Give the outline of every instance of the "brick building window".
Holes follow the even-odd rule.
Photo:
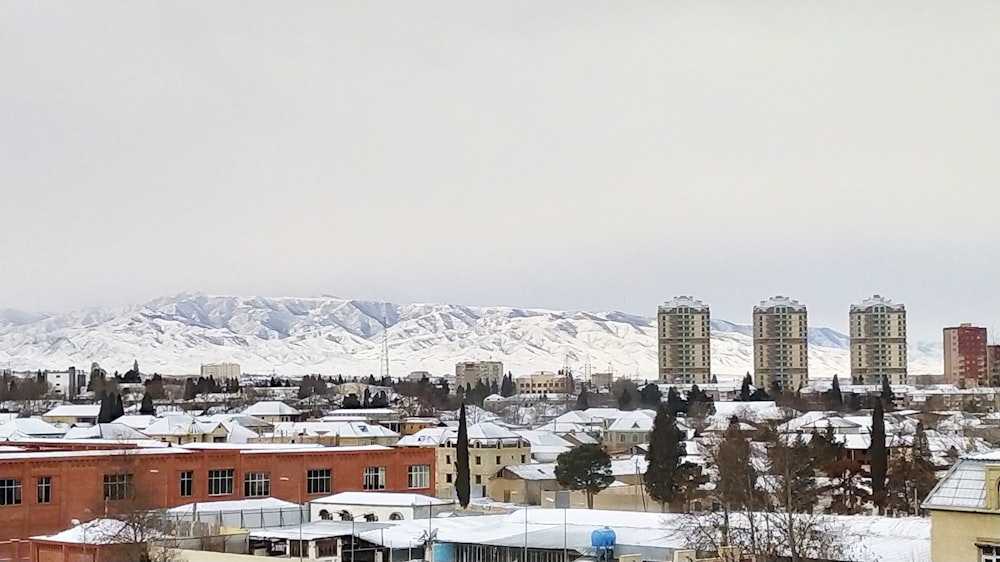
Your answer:
[[[229,495],[233,493],[234,487],[234,469],[218,469],[208,471],[208,487],[210,496]]]
[[[47,504],[52,502],[52,484],[51,477],[39,477],[37,480],[37,503],[42,504]]]
[[[0,505],[19,505],[22,503],[21,494],[21,481],[17,479],[0,479]]]
[[[244,474],[244,497],[265,497],[270,495],[270,486],[269,473],[265,472],[253,472]]]
[[[307,494],[313,494],[330,493],[332,488],[332,469],[312,469],[307,471]]]
[[[193,496],[194,475],[194,471],[182,471],[180,474],[180,497],[189,497]]]
[[[133,474],[112,474],[103,476],[103,498],[106,500],[121,500],[131,498],[133,494]]]
[[[363,490],[383,490],[386,486],[386,467],[382,466],[370,466],[365,468],[364,475],[364,481]]]
[[[428,488],[430,481],[430,465],[411,465],[408,469],[408,488]]]

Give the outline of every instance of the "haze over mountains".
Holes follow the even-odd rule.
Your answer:
[[[353,375],[379,372],[384,317],[386,321],[391,373],[396,377],[419,369],[438,374],[452,372],[457,360],[500,359],[515,375],[537,370],[554,370],[567,363],[581,373],[588,358],[595,372],[613,368],[618,374],[646,379],[656,379],[656,319],[617,312],[606,313],[434,304],[405,304],[342,299],[330,296],[269,298],[180,294],[125,308],[87,309],[61,315],[0,309],[0,367],[16,369],[64,369],[69,366],[88,367],[94,360],[109,370],[125,371],[137,357],[144,372],[197,373],[201,363],[229,361],[241,363],[244,372],[297,374],[316,373]],[[750,326],[712,320],[712,370],[723,379],[753,370]],[[819,378],[849,372],[848,336],[827,328],[809,328],[810,375]],[[941,344],[910,344],[910,373],[938,373],[941,369]]]

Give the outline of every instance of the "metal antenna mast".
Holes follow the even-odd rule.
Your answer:
[[[388,342],[387,328],[388,328],[386,312],[383,312],[382,317],[382,325],[383,329],[382,334],[382,344],[380,366],[381,370],[381,374],[384,378],[389,376],[389,365]]]

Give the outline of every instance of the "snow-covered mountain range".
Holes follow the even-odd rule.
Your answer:
[[[198,372],[201,363],[230,361],[240,363],[244,372],[300,374],[358,374],[379,373],[384,316],[386,322],[391,372],[395,376],[419,370],[440,374],[452,372],[458,360],[500,359],[516,374],[539,370],[554,370],[567,363],[579,374],[588,360],[596,373],[611,367],[620,375],[649,379],[656,378],[655,319],[616,312],[606,313],[433,304],[395,304],[328,297],[300,298],[266,298],[183,294],[153,300],[141,305],[115,309],[87,309],[60,315],[0,309],[0,367],[16,369],[64,369],[69,366],[86,367],[96,361],[109,370],[127,370],[137,357],[144,372],[181,374]],[[721,376],[739,376],[752,369],[751,327],[713,319],[712,351],[713,371]],[[848,337],[829,328],[809,329],[810,375],[819,378],[849,371]],[[910,373],[936,373],[941,371],[941,344],[910,344]]]

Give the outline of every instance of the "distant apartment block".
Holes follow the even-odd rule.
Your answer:
[[[947,327],[943,329],[944,373],[945,382],[963,388],[972,388],[980,386],[989,386],[987,332],[986,328],[975,327],[970,324],[962,324],[956,327]]]
[[[591,374],[590,383],[597,388],[610,388],[613,382],[613,373],[609,371],[607,372],[596,372]]]
[[[907,384],[906,310],[904,304],[895,304],[890,300],[875,294],[861,303],[852,305],[849,313],[850,331],[851,377],[855,383],[870,384],[880,384],[884,378],[891,384]]]
[[[65,371],[43,371],[44,381],[51,387],[52,391],[61,395],[65,398],[75,398],[80,392],[85,392],[89,381],[89,372],[83,370],[79,370],[71,366]]]
[[[987,368],[989,385],[992,386],[1000,387],[1000,345],[987,345]]]
[[[499,385],[504,375],[503,367],[503,363],[499,361],[473,361],[471,362],[462,362],[456,363],[455,370],[456,381],[462,386],[475,386],[481,380],[488,385],[494,381]]]
[[[679,296],[659,306],[657,315],[658,341],[659,381],[674,384],[707,384],[711,379],[710,310],[709,306],[689,296]]]
[[[241,374],[241,369],[239,364],[235,363],[215,363],[211,364],[202,364],[200,372],[201,376],[206,377],[212,377],[216,379],[239,378]]]
[[[796,390],[808,381],[808,357],[807,310],[805,306],[797,301],[783,296],[776,296],[759,303],[753,310],[754,385],[768,391],[776,384],[783,390]]]
[[[517,393],[523,394],[573,393],[571,377],[567,374],[544,371],[540,371],[531,374],[517,377],[514,380]]]

